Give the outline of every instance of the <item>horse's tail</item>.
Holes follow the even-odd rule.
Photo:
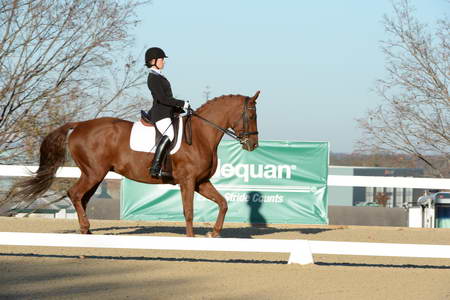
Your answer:
[[[66,146],[67,134],[70,129],[74,129],[80,123],[66,123],[66,124],[51,132],[45,137],[40,147],[40,160],[38,170],[29,178],[14,185],[10,193],[10,199],[13,198],[20,202],[31,202],[45,193],[50,187],[54,180],[57,169],[64,164],[66,156]]]

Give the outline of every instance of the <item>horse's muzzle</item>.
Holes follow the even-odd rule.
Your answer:
[[[257,142],[252,143],[252,142],[247,141],[246,143],[242,145],[243,149],[251,152],[252,151],[254,150],[259,146]]]

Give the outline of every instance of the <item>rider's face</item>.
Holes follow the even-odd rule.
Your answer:
[[[163,69],[165,64],[165,62],[164,58],[158,58],[156,62],[156,66],[160,69]]]

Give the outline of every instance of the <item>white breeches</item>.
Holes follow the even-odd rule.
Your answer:
[[[156,122],[155,124],[157,128],[162,134],[163,136],[166,135],[169,137],[170,141],[173,141],[174,137],[174,130],[170,118],[165,118]]]

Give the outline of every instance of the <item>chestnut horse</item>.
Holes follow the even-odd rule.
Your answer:
[[[43,194],[50,186],[57,170],[64,163],[66,154],[66,141],[68,136],[68,145],[72,158],[81,171],[81,175],[77,182],[69,189],[68,194],[77,212],[81,234],[90,233],[90,224],[86,214],[86,209],[88,202],[108,172],[113,171],[135,181],[152,184],[166,183],[160,179],[152,178],[147,171],[153,158],[153,153],[137,152],[130,149],[130,135],[133,123],[125,120],[105,117],[81,122],[73,122],[63,125],[46,136],[40,146],[40,166],[34,176],[20,184],[22,190],[16,194],[25,199],[31,199]],[[258,145],[258,137],[256,115],[256,102],[259,91],[252,97],[237,95],[222,96],[208,101],[191,115],[192,145],[184,139],[180,148],[171,158],[173,179],[171,183],[180,185],[184,215],[186,223],[186,235],[190,237],[194,236],[193,225],[193,205],[194,191],[218,204],[219,212],[213,231],[207,235],[217,237],[221,232],[227,208],[227,201],[215,188],[210,181],[218,165],[217,148],[225,132],[232,135],[241,142],[244,150],[253,151]],[[186,122],[186,115],[182,121]],[[227,129],[232,128],[234,133]],[[68,135],[70,129],[74,130]]]

